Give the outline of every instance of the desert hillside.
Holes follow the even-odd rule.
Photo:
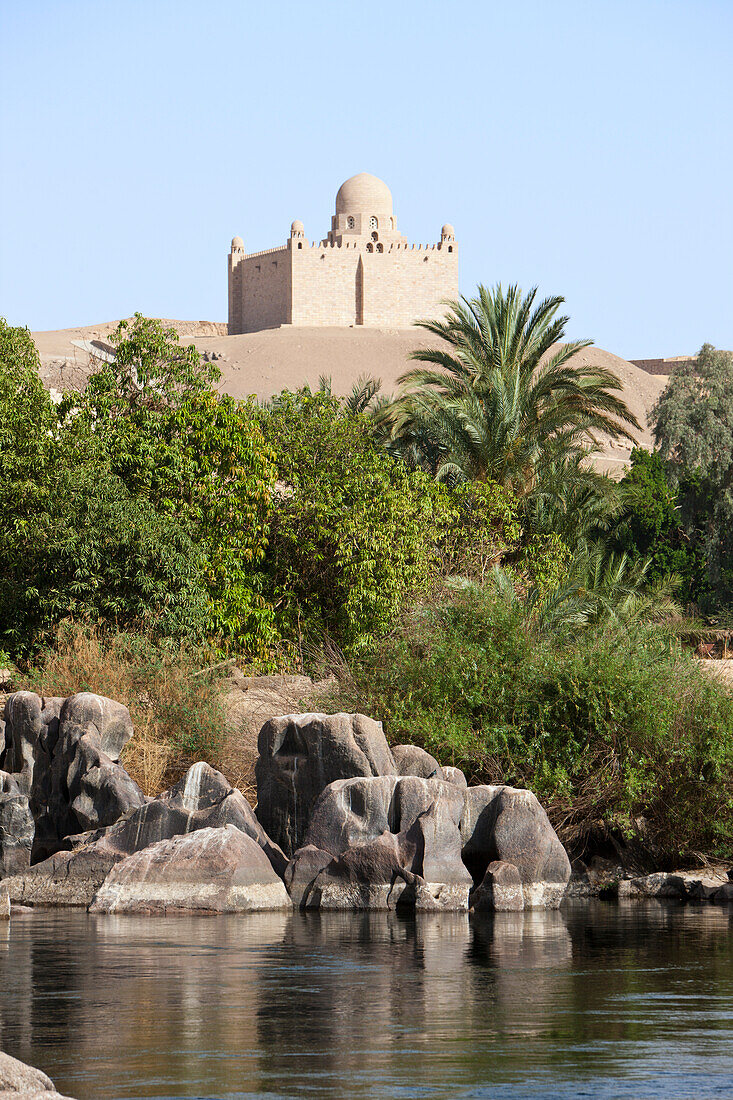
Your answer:
[[[282,327],[249,334],[227,336],[225,323],[168,321],[164,322],[175,327],[184,343],[194,343],[199,351],[216,360],[222,372],[221,388],[236,398],[254,394],[263,399],[285,388],[296,388],[307,382],[316,387],[320,375],[331,376],[334,393],[346,393],[360,376],[368,373],[381,379],[385,393],[394,392],[399,375],[408,367],[408,352],[426,344],[426,335],[415,329],[315,328]],[[95,340],[103,341],[116,326],[117,321],[77,328],[32,333],[41,358],[43,382],[49,387],[64,389],[82,387],[88,371],[89,353],[77,344]],[[637,441],[644,446],[651,446],[651,436],[646,426],[646,415],[666,383],[665,376],[652,375],[607,351],[593,347],[579,353],[584,361],[613,370],[623,381],[625,399],[643,427]],[[610,470],[619,469],[628,459],[630,446],[608,441],[597,465]]]

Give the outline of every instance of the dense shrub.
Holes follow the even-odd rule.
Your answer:
[[[194,347],[182,347],[174,330],[165,330],[160,323],[137,315],[131,322],[123,322],[110,339],[116,350],[115,362],[102,364],[92,377],[83,395],[71,395],[65,403],[65,427],[70,434],[92,431],[115,474],[134,497],[146,499],[159,515],[179,522],[203,558],[202,577],[210,602],[207,630],[253,656],[266,656],[275,640],[274,613],[263,597],[260,566],[265,554],[275,468],[252,406],[211,391],[219,371],[201,360]]]
[[[676,367],[650,416],[656,443],[662,456],[668,463],[668,473],[673,484],[679,485],[682,519],[688,532],[694,528],[699,532],[706,565],[707,579],[715,599],[708,601],[710,607],[733,606],[733,352],[721,350],[705,343],[694,360],[682,362]]]
[[[528,785],[546,802],[564,840],[579,844],[578,832],[598,825],[632,834],[644,817],[647,837],[671,858],[700,850],[729,856],[733,836],[733,697],[705,675],[665,632],[658,629],[590,628],[565,645],[533,637],[519,609],[503,603],[488,592],[473,587],[447,601],[416,607],[374,653],[351,664],[350,676],[343,677],[336,706],[368,712],[383,721],[391,740],[420,743],[444,762],[462,766],[470,779]]]

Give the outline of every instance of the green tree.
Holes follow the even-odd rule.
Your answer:
[[[176,519],[158,515],[148,502],[133,497],[111,468],[97,434],[76,423],[73,435],[60,426],[53,404],[40,381],[38,356],[28,331],[0,323],[0,643],[14,654],[25,653],[37,645],[57,622],[70,616],[113,623],[142,625],[156,632],[181,636],[201,636],[207,604],[201,555]]]
[[[265,658],[276,640],[273,609],[263,597],[261,564],[266,550],[275,468],[253,406],[213,392],[212,383],[220,376],[217,367],[202,361],[195,348],[181,346],[175,331],[137,314],[132,322],[122,322],[110,339],[117,353],[114,362],[101,364],[92,376],[85,392],[66,401],[68,430],[93,432],[105,449],[112,471],[121,479],[130,493],[148,500],[159,515],[175,518],[203,554],[205,577],[210,600],[209,630],[250,655]]]
[[[660,453],[669,463],[668,469],[674,485],[679,487],[682,516],[687,529],[699,525],[703,531],[703,542],[709,580],[720,602],[728,604],[733,600],[733,352],[716,349],[711,344],[704,344],[695,360],[681,363],[675,370],[649,417]]]
[[[572,358],[591,341],[577,341],[560,345],[569,318],[557,315],[563,299],[555,296],[536,303],[536,287],[525,296],[516,285],[504,291],[500,285],[492,290],[479,285],[477,297],[451,302],[446,320],[418,322],[427,332],[441,340],[439,346],[415,351],[411,357],[429,365],[412,369],[400,378],[403,390],[381,416],[391,445],[442,480],[490,479],[522,495],[535,485],[539,465],[550,451],[556,456],[571,454],[591,443],[595,432],[605,432],[615,438],[628,435],[637,422],[619,395],[621,383],[613,373],[600,367],[586,367]]]
[[[708,590],[705,559],[702,543],[702,532],[694,523],[686,524],[683,519],[682,499],[689,497],[693,487],[686,482],[681,492],[679,484],[670,484],[668,465],[659,452],[648,452],[637,448],[632,451],[630,467],[619,486],[621,510],[611,536],[612,544],[635,559],[649,558],[648,574],[650,582],[658,582],[676,574],[680,579],[678,595],[683,602],[698,601]]]
[[[306,388],[296,393],[284,392],[260,413],[264,436],[275,451],[279,477],[267,556],[267,568],[283,634],[316,643],[328,635],[347,648],[363,648],[391,627],[404,596],[426,582],[438,562],[438,544],[451,509],[447,495],[420,471],[410,472],[403,463],[391,459],[377,444],[373,424],[366,415],[349,413],[338,398]]]

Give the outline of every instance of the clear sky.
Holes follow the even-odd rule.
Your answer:
[[[360,170],[380,175],[392,189],[398,228],[413,242],[435,242],[443,222],[454,223],[460,251],[462,293],[471,294],[477,282],[517,282],[566,297],[571,332],[630,359],[690,353],[704,341],[733,347],[733,0],[479,0],[475,2],[283,0],[0,0],[0,315],[36,330],[117,319],[135,312],[180,319],[226,320],[226,253],[236,233],[250,252],[284,243],[292,219],[301,218],[310,239],[326,235],[339,183]]]

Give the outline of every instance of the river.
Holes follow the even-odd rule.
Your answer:
[[[0,1048],[47,1071],[60,1091],[82,1100],[143,1097],[372,1098],[634,1098],[733,1098],[733,908],[575,900],[556,913],[499,914],[471,919],[467,915],[287,914],[186,918],[92,917],[77,911],[34,911],[0,926]]]

